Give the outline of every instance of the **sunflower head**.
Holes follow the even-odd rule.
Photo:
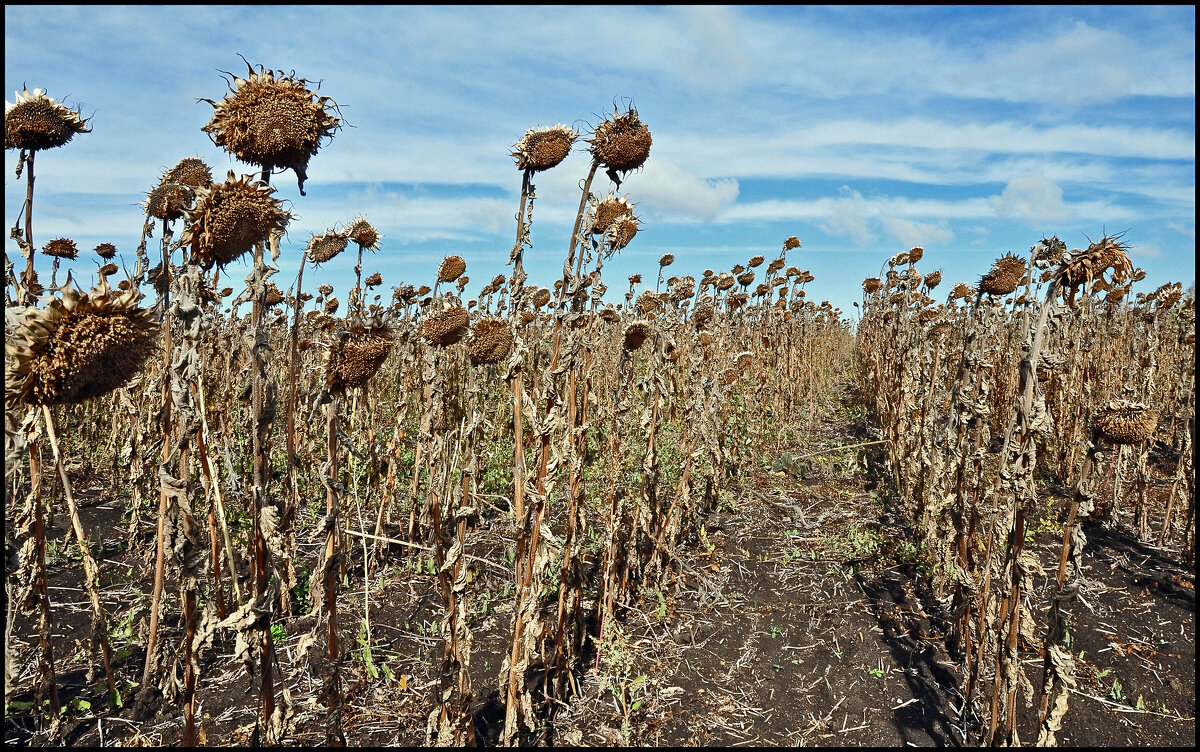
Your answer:
[[[594,157],[607,167],[609,171],[624,173],[641,167],[648,158],[652,141],[651,131],[640,119],[636,110],[631,108],[623,114],[615,110],[612,117],[601,122],[593,131],[590,150]]]
[[[117,254],[117,248],[111,243],[106,242],[98,245],[94,250],[96,254],[106,261],[111,259]]]
[[[349,227],[345,231],[345,236],[365,250],[375,251],[379,249],[378,243],[381,237],[376,228],[363,217],[358,217],[352,221]]]
[[[536,172],[550,169],[561,163],[568,155],[578,135],[571,127],[561,124],[555,126],[534,128],[527,131],[519,142],[514,145],[511,155],[515,160],[518,169]]]
[[[644,343],[651,333],[651,326],[649,322],[645,321],[634,321],[628,325],[625,329],[623,337],[623,348],[627,351],[633,351],[639,349]]]
[[[1013,292],[1020,285],[1026,270],[1026,260],[1012,254],[1006,254],[995,261],[992,267],[981,279],[979,288],[992,295],[1006,295]]]
[[[308,259],[315,264],[323,263],[332,259],[346,249],[349,239],[348,234],[332,231],[311,238],[305,249]]]
[[[172,221],[182,218],[191,205],[195,197],[195,189],[182,183],[170,182],[164,180],[147,194],[147,199],[144,205],[148,215],[163,220]]]
[[[15,94],[16,103],[5,102],[5,149],[19,149],[25,151],[38,151],[64,146],[78,133],[90,132],[86,119],[81,118],[78,111],[74,112],[47,96],[42,88],[35,88],[32,93],[27,88]]]
[[[453,282],[463,275],[466,269],[466,265],[465,260],[460,256],[454,254],[443,259],[437,271],[437,278],[438,282],[448,283]]]
[[[1158,417],[1146,404],[1127,400],[1111,400],[1100,407],[1095,417],[1095,425],[1103,437],[1114,444],[1134,444],[1145,440],[1153,434],[1158,424]]]
[[[99,284],[88,293],[78,290],[69,278],[46,308],[26,307],[6,341],[6,400],[38,405],[74,403],[105,394],[124,384],[137,373],[148,356],[154,351],[158,328],[150,310],[137,307],[142,295],[136,289],[124,292],[113,291],[102,276]]]
[[[77,258],[78,249],[74,241],[68,238],[58,238],[48,242],[42,249],[45,255],[57,258],[72,260]]]
[[[468,348],[468,355],[472,363],[476,365],[485,364],[497,364],[506,358],[513,344],[513,338],[511,328],[508,322],[495,318],[488,318],[480,321],[472,328],[472,338]]]
[[[377,372],[393,349],[394,333],[385,326],[368,326],[360,325],[344,333],[330,349],[326,369],[326,383],[331,392],[343,392],[350,388],[361,388]]]
[[[626,201],[628,197],[620,198],[611,193],[596,205],[592,219],[591,234],[598,235],[605,233],[614,223],[620,217],[625,214],[632,214],[634,205]]]
[[[801,246],[801,241],[795,236],[790,236],[784,241],[783,250],[786,251],[802,247]]]
[[[282,231],[292,216],[273,195],[275,188],[260,182],[252,182],[248,174],[236,179],[231,170],[225,182],[196,189],[195,199],[187,215],[187,226],[181,238],[182,242],[194,248],[195,260],[207,270],[217,264],[222,267],[239,258],[252,248],[254,244],[265,240],[273,233]]]
[[[610,248],[614,251],[619,251],[630,243],[639,230],[639,220],[631,213],[626,212],[615,218],[607,230]]]
[[[467,334],[469,325],[469,316],[466,310],[460,306],[455,306],[447,309],[426,319],[422,327],[422,334],[428,343],[437,346],[447,346],[457,343]]]
[[[193,188],[207,187],[211,183],[213,178],[211,170],[207,164],[201,159],[196,157],[188,157],[183,159],[163,175],[162,181],[181,184]]]
[[[260,67],[257,73],[249,65],[247,79],[234,77],[229,94],[219,103],[208,100],[214,107],[213,117],[203,129],[217,146],[223,147],[241,161],[270,170],[276,168],[291,168],[296,173],[300,192],[303,196],[307,165],[325,139],[330,139],[341,126],[341,121],[331,113],[338,108],[336,102],[309,89],[307,80]]]

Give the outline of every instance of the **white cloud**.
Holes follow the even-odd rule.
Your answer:
[[[907,219],[889,216],[882,216],[880,221],[885,231],[889,237],[904,245],[914,246],[919,245],[926,246],[946,243],[954,238],[955,234],[948,226],[945,220],[935,223],[922,223]]]
[[[621,192],[629,192],[632,200],[648,213],[653,212],[668,221],[711,221],[736,201],[739,193],[739,182],[734,179],[703,179],[688,172],[669,160],[651,157],[641,172],[630,174],[622,185]]]
[[[1194,240],[1196,234],[1195,225],[1185,226],[1175,222],[1169,222],[1165,225],[1169,228]]]
[[[1007,185],[1001,195],[988,199],[996,215],[1002,217],[1015,217],[1034,224],[1042,222],[1066,219],[1071,215],[1063,200],[1062,188],[1039,174],[1012,179]]]
[[[1138,258],[1155,259],[1163,258],[1164,254],[1156,243],[1144,243],[1131,244],[1128,250],[1130,255]]]

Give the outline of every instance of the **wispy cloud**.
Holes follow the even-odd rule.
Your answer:
[[[1070,217],[1070,212],[1063,200],[1063,192],[1060,187],[1040,174],[1017,178],[1009,182],[1000,195],[988,200],[998,217],[1015,217],[1034,224],[1061,220]]]

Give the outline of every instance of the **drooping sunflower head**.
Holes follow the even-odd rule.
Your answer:
[[[45,255],[57,258],[72,260],[77,258],[78,250],[76,243],[72,240],[68,238],[58,238],[50,241],[44,246],[42,250]]]
[[[394,333],[385,326],[359,325],[344,333],[330,349],[326,369],[326,383],[331,392],[343,392],[350,388],[362,388],[379,369],[392,351],[395,339]]]
[[[265,241],[272,233],[283,231],[291,217],[274,196],[274,188],[261,182],[251,182],[251,176],[246,175],[236,178],[231,170],[225,182],[196,189],[196,197],[187,215],[187,225],[181,238],[183,244],[194,246],[195,260],[207,270],[215,265],[224,266],[246,254],[256,243]]]
[[[468,348],[468,355],[472,363],[476,365],[487,364],[495,364],[504,360],[510,352],[513,342],[512,332],[509,322],[496,318],[488,318],[480,321],[472,328],[472,338]]]
[[[1105,280],[1106,286],[1113,287],[1125,285],[1131,280],[1135,270],[1127,253],[1129,246],[1122,242],[1119,236],[1106,236],[1089,245],[1087,249],[1067,252],[1063,255],[1058,271],[1062,286],[1062,296],[1072,308],[1076,307],[1075,297],[1082,289],[1086,295],[1095,280]]]
[[[1133,401],[1119,399],[1109,401],[1100,407],[1095,416],[1095,425],[1103,437],[1114,444],[1134,444],[1145,440],[1153,434],[1158,424],[1158,417],[1147,404]]]
[[[627,351],[633,351],[640,348],[651,333],[651,323],[639,320],[631,323],[626,327],[623,336],[623,348]]]
[[[624,173],[641,167],[648,158],[652,141],[651,133],[647,125],[640,120],[636,109],[631,108],[623,114],[615,110],[612,117],[601,122],[593,131],[590,150],[594,157],[612,171]]]
[[[339,106],[331,98],[318,95],[316,89],[309,89],[307,79],[260,67],[257,73],[249,65],[247,79],[234,77],[228,95],[220,102],[207,101],[215,107],[212,118],[203,128],[216,145],[224,148],[241,161],[266,169],[289,168],[296,172],[300,194],[304,195],[307,165],[325,139],[330,139],[341,126],[341,120],[332,114]]]
[[[147,199],[144,205],[147,214],[155,218],[172,221],[182,218],[193,202],[195,197],[195,189],[182,183],[172,182],[164,180],[147,194]]]
[[[460,256],[454,254],[443,259],[437,271],[437,278],[438,282],[446,283],[453,282],[463,275],[466,269],[466,261]]]
[[[331,230],[321,235],[312,237],[305,248],[305,252],[309,260],[315,264],[323,263],[332,259],[346,249],[350,238],[347,233],[338,232]]]
[[[791,236],[784,240],[783,248],[784,252],[801,247],[801,241],[795,236]]]
[[[597,235],[605,233],[621,215],[633,213],[634,205],[627,201],[628,196],[621,198],[610,192],[606,197],[596,205],[592,218],[591,233]]]
[[[426,319],[422,327],[422,334],[427,342],[435,346],[447,346],[457,343],[468,333],[469,323],[469,313],[459,305],[447,309]]]
[[[124,384],[140,370],[145,360],[154,351],[158,329],[151,311],[137,306],[143,295],[135,289],[123,292],[112,290],[103,276],[99,284],[88,293],[78,290],[69,278],[46,308],[27,307],[6,340],[6,402],[15,401],[33,405],[48,405],[74,403],[105,394]]]
[[[26,151],[39,151],[63,146],[71,140],[75,134],[90,132],[87,122],[78,111],[73,112],[45,94],[44,89],[36,88],[31,93],[27,88],[15,94],[16,103],[5,102],[5,149],[18,149]]]
[[[609,242],[609,247],[614,251],[619,251],[629,244],[640,229],[639,221],[632,213],[626,212],[615,218],[607,230],[607,235]]]
[[[1006,254],[995,261],[989,272],[981,278],[980,287],[983,291],[993,295],[1006,295],[1013,292],[1021,283],[1026,271],[1026,263],[1023,258],[1010,254]]]
[[[96,254],[106,261],[111,259],[117,254],[117,249],[114,244],[105,242],[105,243],[98,244],[94,250]]]
[[[515,160],[518,169],[538,172],[550,169],[561,163],[568,155],[578,135],[571,127],[561,124],[547,127],[540,127],[527,130],[522,139],[515,144],[511,155]]]
[[[379,241],[381,237],[376,228],[363,217],[358,217],[352,221],[345,231],[345,236],[365,250],[375,251],[379,249]]]

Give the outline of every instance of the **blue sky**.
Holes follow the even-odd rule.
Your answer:
[[[654,134],[650,160],[619,187],[636,206],[643,230],[604,270],[614,300],[632,272],[652,280],[661,254],[675,254],[674,274],[727,269],[757,253],[772,257],[791,234],[804,243],[787,260],[814,273],[808,299],[828,299],[851,317],[863,278],[876,275],[889,256],[918,244],[926,249],[922,270],[943,269],[946,281],[974,281],[1004,252],[1024,253],[1043,235],[1056,234],[1072,248],[1121,230],[1146,278],[1140,288],[1195,280],[1195,7],[703,7],[41,6],[5,6],[5,91],[39,88],[90,118],[93,131],[36,159],[35,243],[67,235],[84,250],[111,241],[131,263],[144,215],[139,205],[164,171],[186,156],[201,156],[218,175],[251,173],[202,133],[213,107],[228,91],[220,70],[245,75],[242,59],[306,78],[339,103],[347,125],[312,158],[304,197],[290,172],[272,179],[294,214],[275,281],[286,289],[294,281],[299,251],[313,234],[363,215],[382,232],[381,251],[364,260],[364,275],[379,270],[386,285],[430,283],[442,257],[457,252],[468,261],[469,294],[507,268],[521,184],[510,150],[528,128],[566,123],[584,135],[615,107],[632,102]],[[538,175],[532,249],[525,256],[532,280],[548,286],[559,274],[589,160],[581,137],[576,152],[555,169]],[[16,152],[5,152],[5,215],[10,227],[24,199],[24,179],[15,179]],[[353,254],[346,253],[314,275],[341,288],[352,281]],[[80,283],[93,280],[97,257],[88,250],[74,265]],[[249,270],[236,263],[225,276],[241,281]],[[5,239],[6,254],[21,266],[15,243]],[[592,191],[612,189],[601,171]]]

